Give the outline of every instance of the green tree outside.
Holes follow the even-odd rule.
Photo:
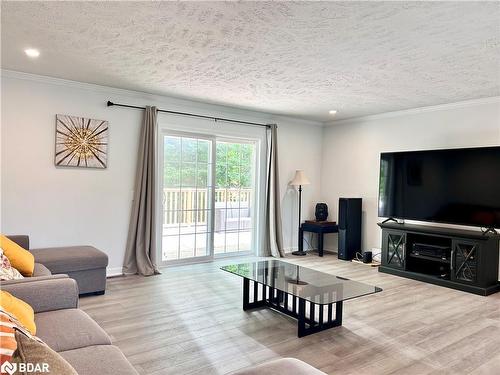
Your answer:
[[[210,152],[210,141],[175,137],[165,137],[164,146],[164,184],[166,188],[176,188],[180,186],[188,188],[205,187],[209,184],[206,164],[209,160]],[[215,167],[216,181],[216,188],[252,188],[252,171],[254,156],[254,148],[253,144],[217,142],[216,147],[216,163]]]

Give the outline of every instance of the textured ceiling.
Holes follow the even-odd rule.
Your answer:
[[[327,113],[331,109],[338,109],[337,119],[500,95],[500,2],[169,2],[3,2],[1,6],[2,68],[210,102],[325,121],[333,118]],[[29,60],[22,51],[29,46],[39,48],[42,55],[36,60]]]

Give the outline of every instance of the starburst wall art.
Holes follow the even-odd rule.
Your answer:
[[[56,131],[55,162],[56,166],[60,166],[90,168],[106,168],[107,164],[108,134],[108,121],[99,120],[58,114],[56,117]]]

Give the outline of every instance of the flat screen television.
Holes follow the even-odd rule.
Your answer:
[[[382,217],[464,225],[491,228],[500,228],[500,147],[473,148],[381,153],[380,168],[378,214]]]

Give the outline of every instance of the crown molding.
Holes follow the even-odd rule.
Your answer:
[[[285,123],[301,125],[324,126],[326,127],[351,123],[355,122],[376,120],[452,109],[462,108],[472,106],[496,103],[500,103],[500,96],[489,97],[431,106],[420,107],[396,111],[387,112],[371,115],[355,117],[324,122],[304,119],[282,115],[223,105],[164,95],[153,94],[147,92],[131,90],[53,77],[5,69],[1,69],[0,74],[2,78],[12,78],[48,84],[57,85],[107,94],[111,96],[125,96],[133,99],[153,101],[167,105],[173,110],[182,108],[187,109],[195,107],[203,114],[209,115],[214,111],[224,112],[224,114],[238,116],[242,120],[251,118],[255,120],[266,121],[270,123]]]
[[[325,123],[318,121],[308,120],[299,118],[247,109],[237,107],[199,101],[192,99],[188,99],[139,91],[125,89],[53,77],[5,69],[0,69],[1,78],[8,78],[24,80],[46,84],[56,85],[106,94],[110,96],[109,100],[114,101],[112,96],[128,97],[132,100],[146,100],[158,103],[162,103],[172,110],[181,110],[192,111],[194,107],[203,115],[213,115],[214,111],[230,116],[236,116],[236,120],[259,121],[263,121],[269,123],[281,123],[303,125],[309,125],[322,127]],[[129,104],[138,105],[142,105],[145,103],[136,103],[132,102]]]
[[[323,124],[326,126],[332,126],[352,123],[357,122],[369,121],[383,119],[419,114],[446,110],[464,108],[473,106],[498,103],[500,105],[500,96],[495,96],[493,97],[489,97],[449,103],[430,106],[420,107],[396,111],[388,112],[377,114],[330,121]]]

